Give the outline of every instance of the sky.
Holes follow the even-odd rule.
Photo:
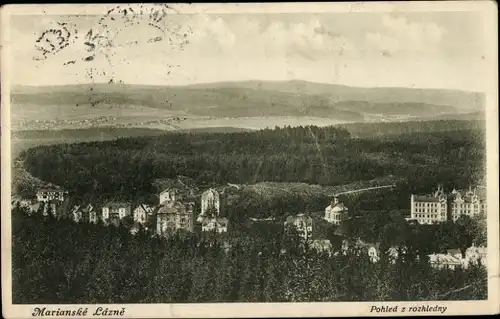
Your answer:
[[[481,13],[463,12],[406,12],[388,13],[380,12],[304,13],[170,14],[153,26],[147,24],[152,21],[146,16],[92,16],[19,15],[11,17],[10,42],[12,83],[27,85],[56,85],[112,81],[131,84],[176,85],[224,81],[257,80],[302,80],[365,87],[403,87],[436,88],[482,91],[481,79],[486,77],[488,70],[485,60],[484,28]],[[48,29],[58,30],[62,28],[59,23],[66,23],[65,28],[69,31],[68,46],[56,52],[43,56],[36,45],[49,49],[46,39],[55,43],[57,37],[48,32],[37,45],[36,40]],[[92,40],[96,51],[89,51],[85,36],[89,30],[102,37]],[[106,23],[106,29],[98,23],[100,19]],[[83,61],[91,55],[92,61]]]

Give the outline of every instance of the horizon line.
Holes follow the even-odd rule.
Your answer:
[[[32,88],[81,86],[90,85],[96,85],[125,86],[129,85],[136,86],[163,87],[191,87],[207,85],[224,84],[235,84],[249,82],[276,83],[299,82],[321,85],[327,85],[351,88],[372,89],[397,89],[420,90],[452,91],[485,94],[485,92],[453,88],[418,87],[400,86],[360,86],[336,83],[320,82],[299,79],[279,80],[246,79],[248,80],[232,80],[218,81],[198,82],[182,84],[149,84],[139,83],[93,82],[80,83],[58,84],[43,84],[39,85],[33,84],[12,84],[10,88],[19,87],[28,87]]]

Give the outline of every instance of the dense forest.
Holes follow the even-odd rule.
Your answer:
[[[443,183],[446,188],[463,187],[480,182],[483,178],[485,152],[483,130],[477,130],[406,134],[376,139],[351,138],[349,132],[343,128],[306,126],[280,128],[249,132],[227,133],[170,134],[161,136],[123,138],[111,141],[78,143],[35,147],[24,152],[20,156],[25,168],[35,177],[61,186],[68,190],[76,197],[90,196],[131,200],[154,192],[152,182],[159,178],[173,178],[181,174],[193,179],[200,185],[249,184],[266,181],[285,182],[301,182],[324,185],[338,185],[390,176],[404,179],[399,191],[406,196],[411,192],[429,192],[439,183]]]
[[[200,238],[195,234],[179,234],[168,239],[152,238],[141,231],[134,237],[126,227],[108,227],[98,224],[77,224],[68,219],[56,219],[36,213],[29,215],[17,206],[12,211],[13,303],[155,303],[178,302],[262,302],[341,301],[466,300],[487,298],[487,272],[483,265],[471,265],[468,269],[437,270],[430,267],[419,227],[410,227],[401,234],[400,243],[408,249],[392,260],[384,250],[378,263],[371,263],[366,253],[352,248],[345,254],[330,255],[307,248],[300,248],[296,234],[279,230],[257,234],[234,233],[222,240],[216,236]]]

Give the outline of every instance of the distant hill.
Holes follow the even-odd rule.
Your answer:
[[[376,103],[417,103],[453,106],[459,110],[466,111],[480,111],[484,108],[485,96],[483,93],[441,89],[423,89],[415,88],[383,87],[371,88],[353,87],[344,85],[320,83],[297,80],[290,81],[258,81],[224,82],[192,85],[188,87],[202,89],[241,88],[300,94],[304,93],[331,96],[335,102],[348,101],[358,101]]]
[[[276,82],[248,81],[216,83],[182,86],[159,86],[112,84],[97,84],[33,87],[13,87],[11,99],[13,119],[37,120],[40,113],[50,109],[53,118],[61,118],[62,108],[72,107],[73,112],[85,114],[102,114],[101,108],[119,116],[125,117],[133,112],[132,118],[141,118],[141,108],[145,108],[143,113],[155,112],[155,117],[179,115],[207,116],[219,118],[226,117],[302,116],[334,119],[347,122],[359,122],[375,120],[393,120],[393,116],[412,117],[436,117],[446,115],[454,115],[470,112],[482,112],[484,107],[484,95],[480,93],[446,90],[398,88],[363,88],[298,81]],[[63,114],[68,118],[72,114]]]

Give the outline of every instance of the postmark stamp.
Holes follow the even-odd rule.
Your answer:
[[[79,30],[75,25],[65,21],[53,21],[50,26],[39,34],[35,42],[35,47],[39,54],[32,59],[42,61],[58,54],[69,47],[77,45],[79,49],[73,59],[67,60],[61,64],[70,67],[84,62],[86,71],[82,74],[93,83],[100,77],[100,82],[111,83],[123,83],[122,79],[117,79],[114,69],[117,64],[123,65],[128,63],[122,59],[115,60],[116,52],[123,48],[160,42],[166,43],[171,49],[182,50],[189,44],[189,37],[192,33],[191,28],[180,23],[173,21],[172,16],[179,14],[171,5],[160,4],[138,4],[118,5],[110,9],[94,23],[94,25],[86,30]],[[104,58],[107,63],[107,68],[93,63],[100,58]],[[170,74],[172,69],[180,66],[168,63],[164,66],[168,68],[166,75]],[[99,103],[91,99],[93,105]]]

